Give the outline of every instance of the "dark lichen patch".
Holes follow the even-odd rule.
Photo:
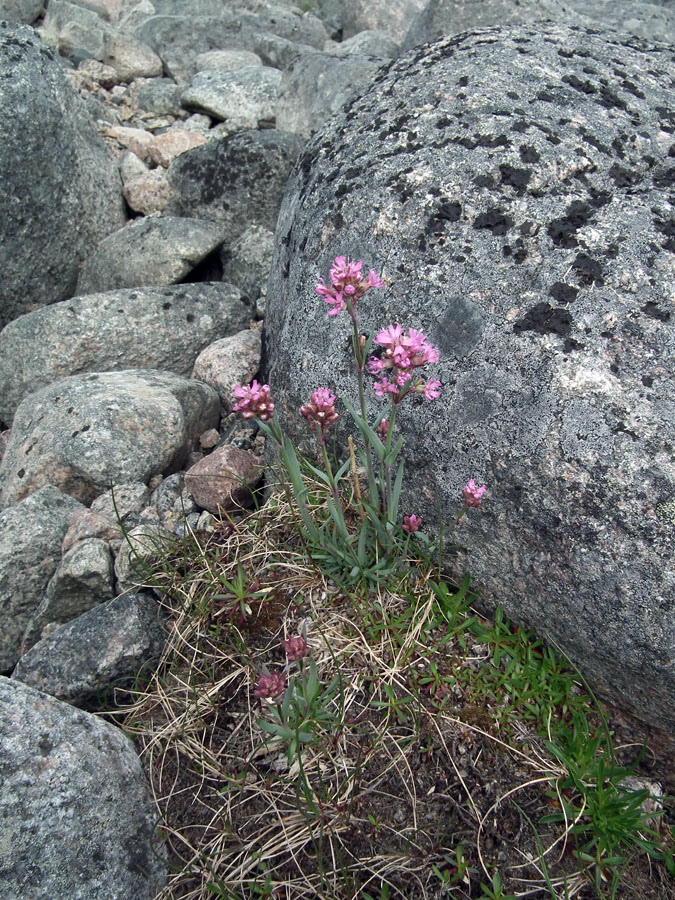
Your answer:
[[[469,81],[468,77],[466,75],[462,75],[458,80],[457,84],[464,87],[468,85]]]
[[[601,191],[591,186],[589,189],[589,203],[596,208],[600,208],[610,203],[612,199],[612,194],[608,191]]]
[[[574,301],[579,293],[579,289],[563,282],[556,282],[550,287],[549,294],[557,303],[567,304]]]
[[[533,172],[529,169],[514,167],[508,164],[501,164],[499,168],[501,176],[501,182],[506,185],[513,187],[517,193],[522,194],[530,181]]]
[[[486,229],[492,232],[493,235],[497,236],[506,234],[513,225],[513,221],[505,212],[501,207],[493,207],[476,217],[473,223],[474,229],[479,230]]]
[[[511,124],[511,131],[515,131],[517,132],[524,133],[531,127],[531,123],[529,123],[523,119],[521,119]]]
[[[599,262],[595,260],[586,253],[579,253],[573,262],[572,266],[582,282],[588,284],[596,284],[600,285],[604,284],[604,280],[602,267]]]
[[[586,143],[594,147],[603,153],[609,156],[612,156],[610,149],[601,142],[584,127],[580,127],[578,131],[580,135]]]
[[[670,320],[672,314],[667,310],[663,310],[654,301],[649,301],[641,308],[643,313],[652,318],[662,322],[666,322]]]
[[[486,174],[482,174],[476,176],[473,180],[473,184],[479,187],[490,189],[494,189],[497,185],[497,183],[493,175]]]
[[[655,187],[670,187],[675,184],[675,167],[670,167],[668,168],[664,168],[654,173],[653,179]]]
[[[503,147],[510,147],[510,143],[505,135],[480,135],[474,134],[474,139],[466,138],[457,139],[455,142],[469,149],[475,149],[478,147],[490,148]]]
[[[675,252],[675,219],[661,220],[657,218],[654,223],[656,229],[666,237],[666,242],[662,245],[664,250],[665,249]]]
[[[547,229],[548,234],[555,246],[566,248],[578,247],[578,241],[576,237],[576,232],[590,221],[594,214],[592,207],[587,203],[575,200],[569,205],[564,216],[551,221]]]
[[[459,220],[461,216],[462,208],[459,202],[454,201],[452,202],[443,202],[436,213],[435,218],[451,222],[455,222]]]
[[[568,336],[574,323],[570,314],[565,308],[555,308],[543,302],[536,305],[514,324],[513,333],[519,334],[529,330],[539,334],[545,334],[552,333],[564,337]]]
[[[642,179],[640,173],[630,170],[616,164],[609,169],[608,174],[619,188],[627,188],[639,183]]]
[[[571,87],[580,92],[590,96],[598,93],[598,89],[593,83],[588,80],[583,81],[573,74],[570,74],[563,76],[562,81]]]
[[[573,338],[566,338],[563,345],[563,351],[566,355],[571,352],[583,350],[586,346]]]
[[[519,152],[521,159],[524,163],[534,164],[540,160],[540,156],[536,149],[527,145],[521,145]]]
[[[646,387],[650,388],[654,385],[654,381],[653,377],[648,375],[643,375],[641,379],[642,384]]]

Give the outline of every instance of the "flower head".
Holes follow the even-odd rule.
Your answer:
[[[234,405],[233,410],[240,413],[244,419],[257,418],[264,422],[269,420],[273,417],[274,404],[270,395],[270,385],[261,385],[254,379],[250,386],[235,385],[233,389],[233,395],[238,402]]]
[[[326,429],[338,419],[338,415],[334,408],[335,396],[326,388],[317,388],[312,394],[309,403],[303,406],[299,410],[301,414],[308,422],[311,428],[319,427],[319,440],[323,444]]]
[[[486,490],[486,485],[484,484],[478,488],[473,478],[464,486],[462,494],[465,505],[469,508],[476,508],[480,505],[482,497]]]
[[[413,513],[412,515],[403,517],[402,530],[408,534],[412,534],[419,530],[422,524],[422,519]]]
[[[289,638],[284,644],[284,648],[288,662],[297,661],[305,657],[308,653],[308,647],[304,636],[302,634]]]
[[[375,335],[374,343],[384,349],[380,357],[371,357],[368,363],[368,371],[380,379],[373,385],[376,395],[381,397],[391,393],[396,404],[408,393],[412,392],[424,395],[426,399],[434,399],[440,396],[440,382],[436,380],[425,381],[421,379],[412,382],[412,370],[438,361],[438,352],[427,340],[422,332],[412,328],[405,332],[399,324],[389,325]]]
[[[315,288],[315,292],[323,297],[324,301],[331,306],[328,315],[337,315],[347,304],[352,314],[354,304],[370,288],[383,286],[383,282],[372,268],[365,278],[362,273],[363,261],[351,260],[343,256],[339,256],[334,259],[333,265],[329,271],[329,286],[320,278]]]
[[[285,691],[285,676],[281,673],[272,673],[270,674],[260,673],[257,682],[254,694],[256,698],[273,700],[280,696]]]

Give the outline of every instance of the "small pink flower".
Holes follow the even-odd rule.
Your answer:
[[[422,519],[413,513],[412,515],[403,517],[402,530],[408,534],[412,534],[419,530],[422,524]]]
[[[264,422],[269,420],[273,417],[274,403],[271,398],[269,385],[259,385],[257,380],[253,380],[250,386],[235,385],[233,389],[233,395],[238,402],[234,405],[233,410],[240,413],[244,419],[257,418]]]
[[[436,399],[441,396],[441,382],[430,378],[423,386],[422,392],[427,400],[431,400]]]
[[[290,637],[284,644],[284,648],[288,663],[297,661],[305,657],[308,653],[308,647],[305,639],[303,635],[297,635],[299,636]]]
[[[331,307],[327,315],[337,315],[348,304],[352,316],[355,302],[363,296],[370,288],[383,286],[383,282],[372,268],[364,279],[362,272],[363,261],[351,260],[342,256],[337,256],[334,261],[329,272],[330,285],[326,285],[321,277],[315,288],[315,292],[320,295]]]
[[[486,490],[486,485],[484,484],[478,488],[473,478],[464,486],[462,494],[465,505],[469,508],[476,508],[480,505],[482,497]]]
[[[286,686],[284,673],[273,673],[269,674],[260,673],[254,693],[255,698],[274,700],[284,692]]]

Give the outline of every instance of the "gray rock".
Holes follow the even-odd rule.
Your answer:
[[[73,900],[130,900],[151,900],[160,892],[166,877],[162,850],[154,831],[157,815],[137,756],[130,741],[117,728],[99,718],[61,702],[19,682],[0,677],[0,757],[3,761],[3,790],[0,795],[0,872],[5,900],[53,900],[56,896]]]
[[[175,503],[179,501],[184,487],[184,474],[181,472],[166,476],[151,494],[151,502],[155,507],[160,518],[164,517],[168,511],[174,507]]]
[[[79,264],[104,236],[120,227],[125,219],[118,168],[88,118],[84,106],[50,52],[29,27],[0,25],[0,80],[4,84],[0,106],[0,206],[3,211],[0,223],[0,269],[3,274],[0,290],[0,327],[30,308],[69,297],[74,292]]]
[[[66,57],[74,51],[83,52],[86,57],[100,61],[104,60],[106,38],[111,35],[111,27],[96,12],[66,0],[50,0],[41,30],[41,37],[46,44]]]
[[[211,70],[235,70],[247,67],[262,65],[262,61],[258,55],[250,51],[242,50],[212,50],[199,55],[194,62],[195,71],[199,72]]]
[[[132,368],[154,368],[189,376],[198,353],[215,340],[234,334],[246,326],[252,314],[251,306],[242,301],[241,293],[230,284],[217,283],[175,285],[159,288],[126,289],[74,298],[24,315],[9,323],[0,334],[0,419],[10,424],[17,407],[25,396],[61,378],[81,373],[108,371]]]
[[[114,485],[111,489],[97,497],[91,504],[91,510],[105,515],[116,521],[124,523],[130,515],[139,514],[147,506],[150,499],[150,492],[148,486],[141,482],[134,482],[130,483]]]
[[[87,259],[78,278],[77,293],[82,294],[144,286],[159,286],[175,283],[183,278],[210,253],[222,243],[222,230],[211,221],[200,221],[194,218],[187,219],[165,216],[139,219],[105,238]]]
[[[338,112],[349,98],[361,92],[383,62],[366,57],[350,55],[342,58],[323,53],[309,53],[302,56],[283,74],[276,110],[276,121],[279,129],[308,137]]]
[[[134,679],[142,673],[153,674],[166,639],[166,632],[159,616],[158,604],[149,592],[134,594],[125,594],[89,609],[41,640],[23,656],[12,673],[12,678],[59,699],[78,706],[85,706],[106,701],[110,690]]]
[[[115,68],[120,82],[130,82],[136,78],[145,77],[150,78],[161,77],[163,70],[162,61],[154,51],[130,34],[120,33],[115,33],[106,37],[104,44],[104,62]]]
[[[128,95],[140,109],[160,115],[178,115],[182,109],[180,101],[181,89],[171,78],[153,78],[151,79],[137,79],[128,87]]]
[[[611,28],[649,39],[672,41],[675,34],[675,11],[637,0],[516,0],[431,0],[420,12],[410,25],[402,45],[404,50],[428,42],[480,27],[493,27],[512,24],[527,24],[539,20],[549,20],[560,24],[579,25],[591,27]]]
[[[110,547],[104,540],[93,538],[79,542],[65,553],[48,585],[43,599],[28,625],[22,639],[22,647],[28,650],[56,625],[67,622],[114,596],[113,563]]]
[[[46,486],[22,502],[0,512],[0,609],[3,625],[0,635],[0,671],[5,671],[14,665],[20,656],[21,639],[29,621],[41,602],[48,584],[61,559],[61,544],[68,526],[68,515],[81,507],[79,503],[50,486]]]
[[[133,591],[142,586],[149,586],[152,582],[151,563],[161,556],[166,556],[175,543],[175,536],[158,523],[147,523],[136,526],[128,532],[115,561],[115,574],[119,592]]]
[[[112,484],[128,481],[147,481],[155,474],[175,471],[181,467],[191,446],[202,432],[217,425],[219,404],[217,393],[201,383],[156,370],[131,369],[118,372],[94,373],[65,378],[32,394],[23,401],[16,412],[10,440],[0,466],[0,509],[15,503],[49,482],[79,500],[89,503]]]
[[[39,17],[42,7],[42,0],[0,0],[0,20],[4,20],[11,23],[21,24],[21,23],[30,25]]]
[[[172,162],[167,171],[172,194],[166,209],[168,215],[192,216],[215,221],[223,226],[223,243],[230,243],[251,225],[259,225],[270,230],[275,228],[281,200],[288,175],[303,146],[303,141],[296,135],[274,130],[239,132],[222,141],[211,142],[183,154]]]
[[[399,48],[395,41],[388,35],[381,31],[373,30],[365,30],[349,38],[326,51],[329,55],[337,57],[356,56],[363,56],[370,57],[384,61],[396,58],[399,54]]]
[[[398,44],[402,43],[412,19],[425,8],[427,0],[350,0],[343,5],[342,20],[342,39],[347,39],[365,30],[378,30],[387,34]]]
[[[182,104],[186,109],[206,112],[213,118],[221,120],[233,120],[240,129],[270,127],[275,124],[275,109],[281,74],[278,69],[257,65],[236,69],[232,71],[220,69],[196,72],[182,96]]]
[[[230,337],[219,340],[210,345],[198,356],[193,369],[192,377],[213,387],[219,393],[222,416],[230,414],[234,402],[233,391],[235,385],[247,385],[259,371],[261,357],[261,336],[258,330],[249,329]]]
[[[341,40],[342,36],[342,10],[346,0],[313,0],[311,8],[313,14],[322,21],[328,32],[330,37],[335,40]]]
[[[273,252],[274,233],[270,230],[257,226],[250,226],[232,243],[221,251],[221,260],[223,268],[223,279],[234,284],[252,301],[256,301],[257,308],[260,313],[264,313],[264,304]]]
[[[149,171],[148,167],[139,157],[136,153],[130,151],[126,151],[121,154],[118,164],[123,184],[125,186],[140,176],[146,175]]]
[[[457,577],[469,570],[486,608],[500,603],[508,615],[558,643],[597,688],[610,692],[616,702],[671,733],[675,706],[673,526],[666,513],[675,495],[673,463],[675,343],[673,331],[674,222],[666,191],[674,172],[670,113],[672,52],[630,39],[556,26],[489,29],[418,49],[379,73],[362,96],[312,140],[292,173],[279,219],[266,314],[266,374],[289,433],[305,434],[295,411],[317,384],[357,402],[345,314],[330,320],[313,286],[338,253],[363,259],[386,277],[387,289],[370,291],[360,306],[360,327],[369,334],[391,322],[423,329],[441,356],[429,374],[444,381],[443,399],[402,403],[396,422],[406,439],[407,472],[401,512],[445,523],[448,544],[460,547],[445,560]],[[488,484],[488,498],[453,528],[462,485],[472,477]],[[368,390],[371,415],[384,407]]]
[[[185,84],[194,68],[194,61],[199,54],[212,50],[248,50],[260,54],[257,46],[263,37],[278,38],[291,44],[298,43],[321,49],[328,35],[319,20],[311,16],[300,16],[288,10],[277,10],[270,12],[270,7],[261,6],[258,12],[224,9],[221,4],[217,16],[205,16],[195,17],[191,10],[190,15],[157,15],[144,22],[137,30],[136,35],[159,54],[163,61],[166,72],[177,81]]]

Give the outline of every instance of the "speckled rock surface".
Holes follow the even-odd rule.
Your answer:
[[[96,605],[114,597],[113,562],[111,551],[107,542],[98,538],[91,538],[77,543],[64,555],[48,585],[44,597],[28,625],[22,641],[22,649],[29,649],[56,625],[70,621]]]
[[[403,49],[407,50],[422,43],[436,40],[479,27],[499,26],[547,20],[561,24],[613,29],[643,38],[671,42],[675,36],[675,10],[640,0],[517,0],[430,0],[411,23],[402,45]]]
[[[0,419],[10,425],[17,406],[25,396],[63,377],[90,371],[107,371],[138,367],[155,368],[188,376],[199,353],[215,340],[235,334],[246,326],[254,309],[242,301],[240,292],[228,283],[201,283],[152,288],[127,289],[75,298],[29,313],[14,320],[0,334]]]
[[[4,85],[0,103],[0,207],[3,211],[0,220],[0,327],[32,307],[66,298],[74,294],[79,264],[104,236],[120,227],[125,219],[120,179],[116,166],[88,116],[85,107],[68,82],[59,63],[29,26],[0,25],[0,79]],[[27,127],[27,123],[39,123],[39,127]]]
[[[229,445],[225,445],[218,448],[191,467],[185,474],[185,486],[190,492],[198,506],[214,514],[218,514],[220,510],[233,510],[252,507],[253,503],[252,490],[259,484],[262,477],[262,468],[261,461],[250,453]]]
[[[21,658],[12,674],[12,678],[60,699],[78,706],[105,700],[109,688],[120,686],[122,681],[132,679],[142,671],[154,672],[166,638],[156,600],[147,591],[134,594],[125,594],[85,611],[38,642]]]
[[[671,201],[675,147],[672,104],[673,52],[620,37],[606,39],[582,29],[518,27],[467,34],[413,52],[379,73],[368,92],[310,142],[291,176],[280,215],[266,314],[268,373],[279,412],[299,434],[305,430],[293,413],[316,385],[326,385],[357,402],[345,316],[329,319],[313,288],[338,253],[360,258],[384,274],[387,289],[370,291],[360,305],[361,327],[368,332],[392,322],[423,329],[441,355],[433,374],[444,382],[442,400],[403,404],[397,420],[406,439],[407,479],[402,509],[444,524],[448,542],[460,545],[446,562],[455,575],[470,571],[486,608],[500,603],[513,620],[529,623],[568,652],[594,686],[660,728],[672,731],[675,699],[674,533],[666,512],[674,497],[675,338],[673,330],[675,223]],[[488,497],[458,532],[452,527],[462,486],[472,476],[488,483]],[[371,411],[382,408],[370,392]]]
[[[160,286],[175,283],[184,278],[193,268],[222,243],[222,230],[211,221],[165,216],[139,219],[105,238],[87,259],[78,278],[77,291],[80,295],[105,291],[144,286]]]
[[[270,129],[237,133],[224,140],[209,143],[183,154],[171,163],[167,171],[172,195],[165,211],[170,215],[196,217],[215,221],[223,226],[223,243],[231,242],[252,224],[274,230],[288,174],[301,151],[304,143],[297,135]]]
[[[264,313],[265,300],[274,244],[274,233],[270,230],[253,224],[233,242],[221,250],[220,256],[223,267],[223,279],[237,286],[247,298],[255,302],[258,313]]]
[[[0,512],[0,612],[3,624],[0,634],[0,671],[7,671],[19,659],[21,639],[30,619],[42,600],[49,581],[61,560],[61,545],[68,526],[68,515],[84,508],[72,498],[61,493],[55,487],[46,486],[22,502]]]
[[[343,4],[342,17],[342,35],[345,40],[364,30],[380,30],[391,36],[395,42],[400,44],[404,37],[411,19],[425,7],[427,0],[349,0]]]
[[[162,860],[162,846],[155,841],[156,812],[132,743],[115,726],[16,681],[0,677],[0,756],[2,760],[3,790],[0,794],[0,876],[5,900],[53,900],[58,897],[70,900],[153,900],[165,882],[166,870]]]
[[[0,508],[14,504],[48,482],[88,504],[112,484],[125,481],[148,481],[154,474],[179,470],[193,444],[202,432],[218,424],[219,404],[217,392],[205,385],[163,371],[131,369],[118,372],[93,373],[65,378],[34,393],[25,399],[16,411],[10,440],[0,466]]]
[[[197,357],[193,368],[192,377],[213,387],[219,393],[222,416],[231,412],[235,401],[232,393],[235,385],[248,385],[260,368],[261,352],[261,335],[258,329],[246,329],[235,335],[213,342]]]
[[[191,79],[182,96],[182,104],[186,109],[204,112],[217,120],[226,120],[237,125],[238,129],[274,127],[275,123],[275,110],[279,86],[282,76],[280,70],[265,66],[255,65],[233,70],[217,69],[197,72]]]
[[[30,24],[37,19],[42,8],[42,0],[0,0],[0,20],[4,20],[12,23],[21,23]]]

